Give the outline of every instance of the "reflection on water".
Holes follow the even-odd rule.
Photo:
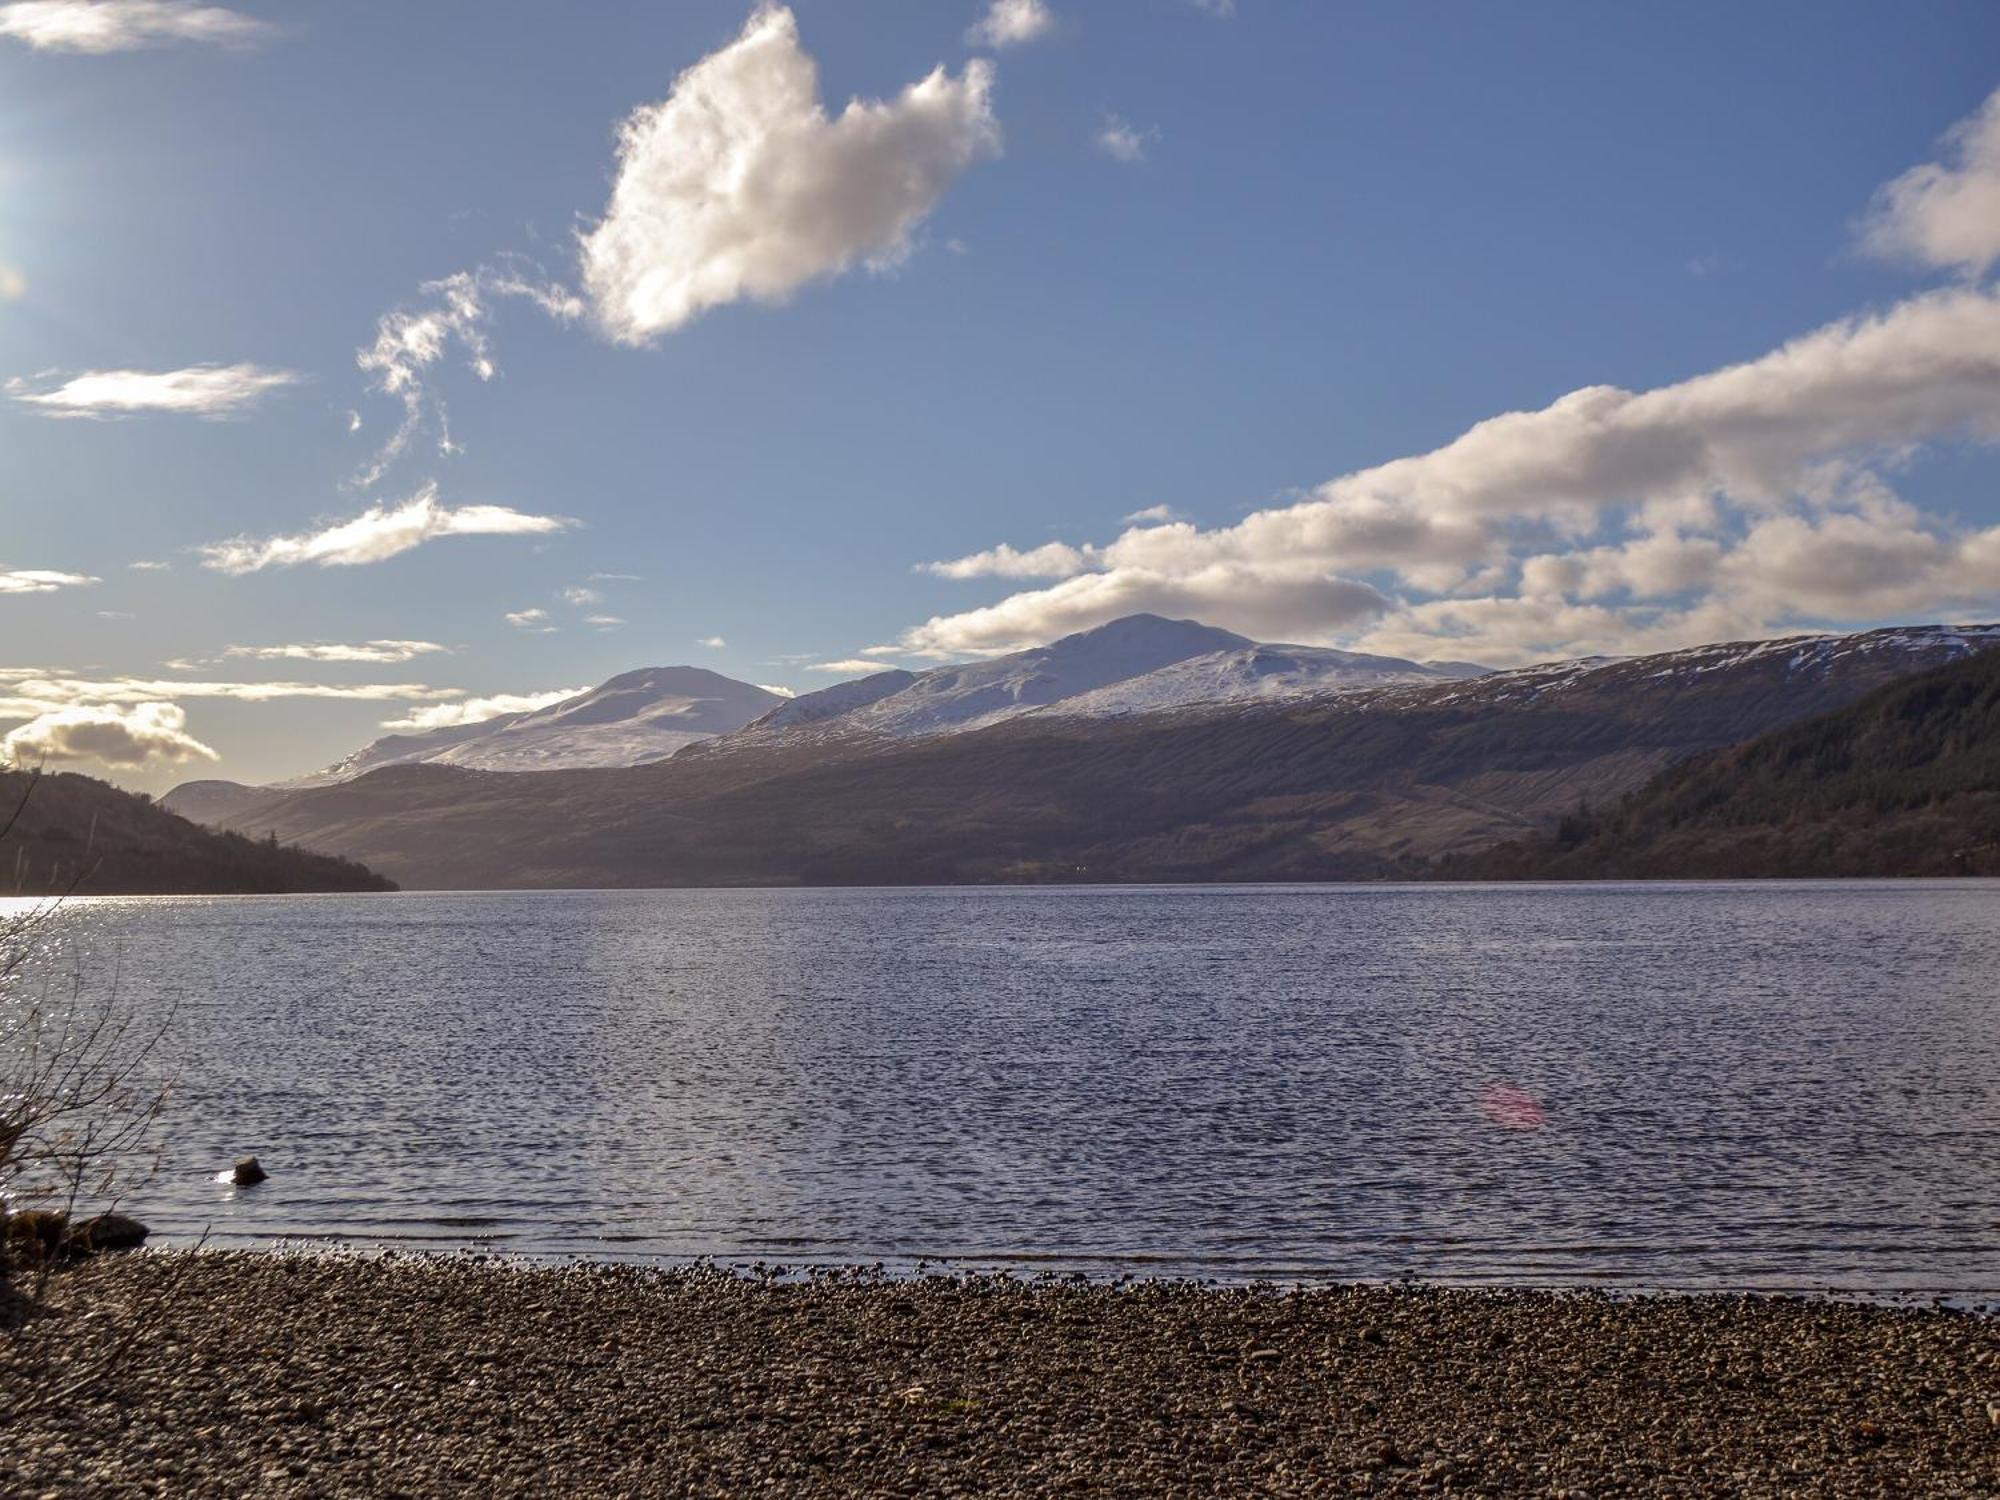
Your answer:
[[[920,1256],[1242,1276],[1261,1274],[2000,1292],[2000,883],[1524,888],[1297,888],[579,893],[83,901],[60,915],[62,957],[146,1008],[174,1006],[167,1169],[132,1205],[159,1228],[227,1243],[321,1234],[562,1254],[903,1261]],[[215,1172],[254,1151],[273,1176],[250,1191],[215,1183]]]

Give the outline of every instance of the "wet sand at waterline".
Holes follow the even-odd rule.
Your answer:
[[[484,1495],[1007,1494],[1990,1495],[2000,1490],[2000,1322],[1937,1308],[1717,1295],[1615,1299],[1597,1294],[1370,1286],[1304,1290],[820,1274],[804,1280],[757,1280],[711,1270],[523,1266],[473,1258],[377,1258],[205,1252],[106,1257],[61,1276],[49,1310],[0,1338],[0,1491],[24,1495]]]

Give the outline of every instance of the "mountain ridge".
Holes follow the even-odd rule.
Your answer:
[[[1550,664],[1473,678],[1391,683],[1359,690],[1094,717],[1026,713],[949,736],[762,739],[724,755],[709,744],[639,768],[500,774],[439,765],[397,766],[336,787],[288,793],[231,815],[229,825],[363,857],[408,884],[451,887],[814,884],[1082,880],[1310,880],[1419,878],[1439,856],[1467,853],[1553,826],[1581,800],[1612,801],[1674,762],[1846,704],[1887,682],[2000,645],[2000,627],[1915,627],[1713,645],[1639,658]]]

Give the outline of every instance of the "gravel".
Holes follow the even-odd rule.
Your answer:
[[[1398,1286],[1273,1290],[828,1274],[791,1280],[613,1266],[527,1267],[473,1257],[383,1258],[211,1252],[104,1256],[60,1277],[51,1309],[0,1335],[0,1494],[366,1496],[1479,1494],[1557,1496],[1995,1495],[2000,1487],[2000,1322],[1944,1309],[1725,1296],[1639,1298]]]

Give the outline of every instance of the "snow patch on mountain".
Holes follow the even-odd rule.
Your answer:
[[[442,764],[489,771],[521,771],[634,766],[664,759],[686,746],[735,731],[788,701],[764,689],[698,667],[645,668],[614,677],[596,688],[540,710],[414,735],[387,736],[317,773],[279,784],[289,789],[343,782],[390,764]]]

